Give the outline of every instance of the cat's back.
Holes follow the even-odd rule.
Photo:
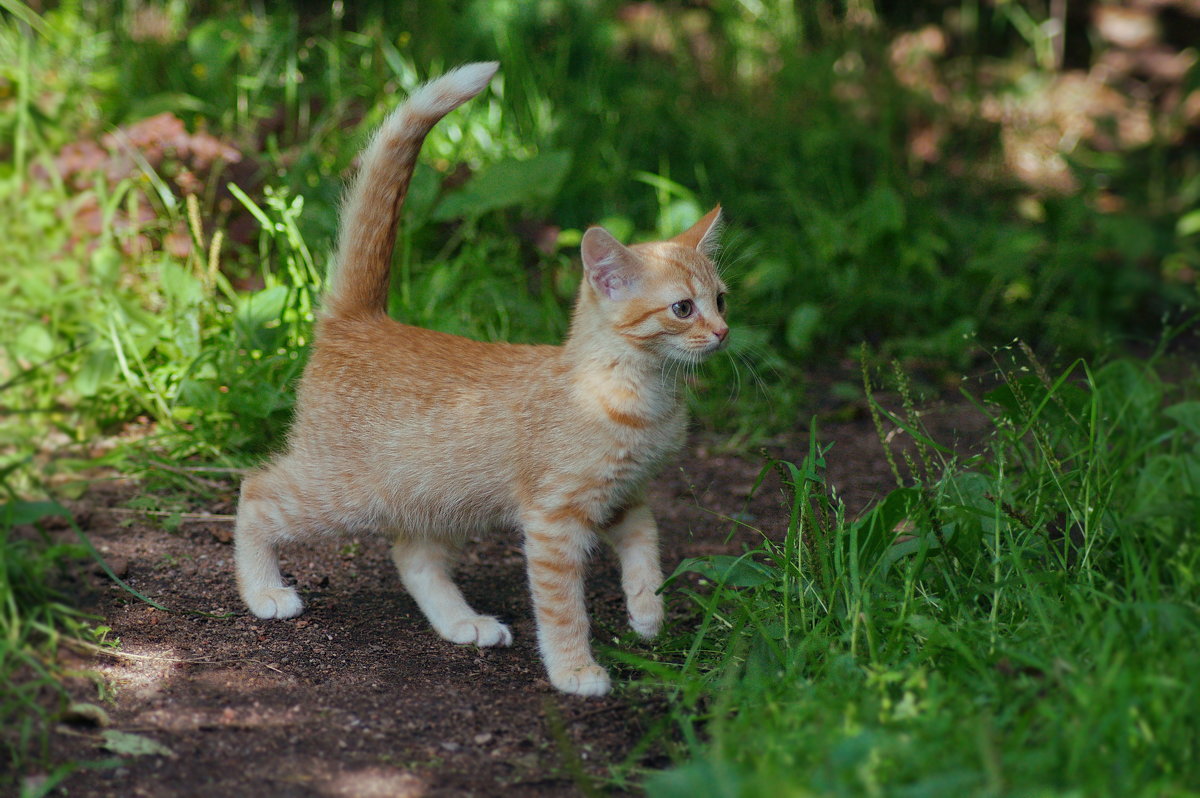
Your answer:
[[[544,374],[548,377],[559,371],[561,347],[482,342],[459,336],[400,323],[386,317],[353,319],[324,319],[319,323],[313,352],[302,383],[302,393],[348,395],[365,399],[377,395],[389,404],[420,405],[464,399],[464,395],[512,394],[513,390],[524,392],[530,380]]]

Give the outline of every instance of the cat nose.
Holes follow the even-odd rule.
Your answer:
[[[711,332],[717,337],[719,341],[724,342],[729,332],[729,327],[725,324],[720,327],[714,327]]]

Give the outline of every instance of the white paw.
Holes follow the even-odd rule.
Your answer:
[[[663,622],[663,617],[661,613],[655,616],[647,616],[637,617],[631,616],[629,620],[631,628],[644,640],[650,640],[656,637],[662,628]]]
[[[251,612],[256,616],[263,619],[278,618],[290,618],[300,615],[303,609],[303,603],[295,589],[290,587],[264,588],[244,597]]]
[[[664,616],[662,597],[651,590],[644,590],[637,595],[629,599],[628,603],[630,627],[642,638],[648,640],[654,638],[662,628]]]
[[[550,674],[550,680],[553,686],[559,690],[566,693],[583,696],[601,696],[607,694],[611,688],[611,681],[606,671],[598,665],[592,664],[581,668],[562,671]]]
[[[512,645],[512,635],[507,626],[501,623],[494,617],[480,615],[455,623],[442,632],[442,636],[446,639],[457,644],[474,645],[482,647],[502,646],[506,647]]]

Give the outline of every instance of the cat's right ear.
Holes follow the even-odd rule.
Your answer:
[[[581,248],[584,271],[594,289],[601,295],[612,300],[626,299],[635,292],[640,270],[640,262],[637,256],[600,226],[587,229],[582,239]]]

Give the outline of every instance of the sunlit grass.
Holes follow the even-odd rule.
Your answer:
[[[1195,522],[1200,516],[1200,384],[1164,386],[1152,366],[1120,359],[1095,370],[1083,363],[1059,375],[1008,366],[982,408],[992,416],[990,443],[982,454],[960,461],[930,452],[938,471],[887,496],[858,519],[846,519],[824,483],[820,447],[798,466],[778,462],[792,516],[788,529],[763,530],[763,544],[742,558],[710,558],[682,563],[680,572],[701,572],[710,587],[692,595],[699,614],[698,633],[679,639],[673,667],[646,663],[647,671],[670,699],[684,763],[646,782],[651,795],[1187,795],[1200,777],[1195,756],[1197,692],[1189,652],[1200,626]]]

